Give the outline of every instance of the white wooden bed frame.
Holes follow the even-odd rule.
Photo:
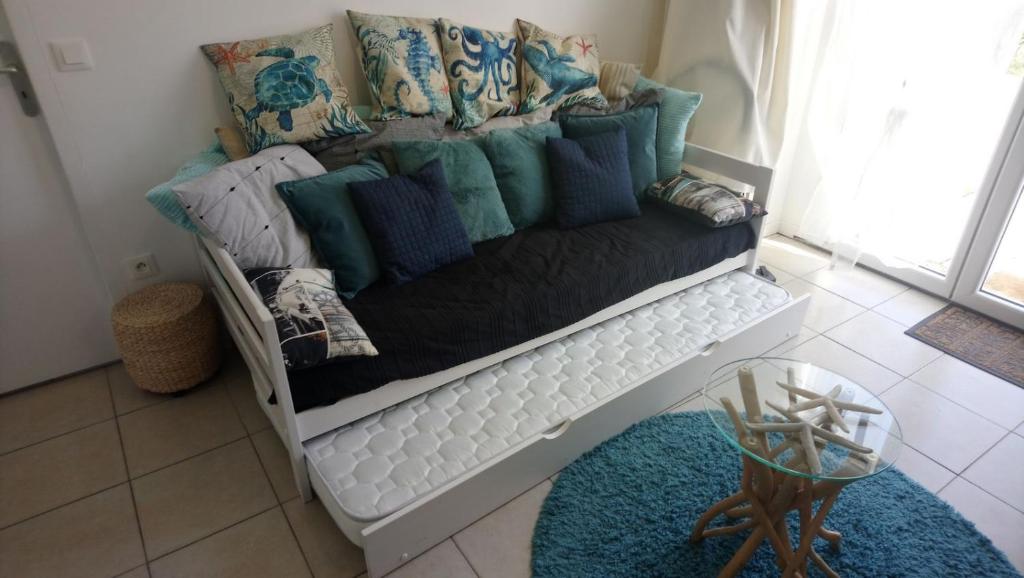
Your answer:
[[[332,405],[315,408],[296,414],[273,318],[226,251],[197,235],[199,259],[229,331],[251,372],[257,400],[283,441],[290,455],[295,481],[304,500],[312,500],[313,493],[302,444],[317,436],[421,394],[461,377],[646,304],[736,269],[754,270],[757,260],[757,247],[695,274],[656,286],[567,327],[489,356],[428,376],[391,383],[371,391],[340,400]],[[426,530],[420,522],[415,530],[385,523],[415,505],[428,515],[432,509],[426,505],[436,492],[364,530],[364,535],[377,531],[383,536],[373,544],[388,543],[372,551],[369,538],[362,539],[371,576],[382,574],[455,532],[526,488],[509,487],[506,491],[489,491],[486,498],[473,496],[481,503],[459,518]],[[773,174],[770,168],[749,163],[712,150],[687,144],[685,164],[753,186],[752,198],[762,206],[767,206]],[[796,332],[803,315],[803,306],[799,312],[786,316],[785,326],[758,338],[780,340]],[[328,496],[321,496],[328,510],[342,526],[337,507]],[[603,438],[586,440],[580,447],[599,443]],[[276,395],[277,404],[268,404],[271,393]],[[642,419],[646,415],[631,415],[630,420]],[[758,222],[756,232],[760,241],[761,226]],[[560,430],[545,439],[558,437]],[[514,456],[508,462],[522,462]],[[390,545],[404,540],[406,544]]]

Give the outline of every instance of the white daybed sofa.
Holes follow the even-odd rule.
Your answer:
[[[296,414],[273,319],[225,250],[199,237],[199,257],[228,328],[252,374],[256,397],[290,453],[296,483],[303,498],[309,501],[315,492],[344,533],[364,550],[369,576],[381,576],[419,554],[566,466],[579,455],[637,421],[665,410],[698,390],[713,369],[732,360],[762,353],[797,333],[808,305],[778,286],[753,275],[756,248],[695,274],[658,285],[574,324],[506,350],[431,375],[391,383],[368,392]],[[686,164],[753,186],[753,200],[767,206],[773,171],[694,145],[686,145]],[[277,404],[267,401],[275,393]]]

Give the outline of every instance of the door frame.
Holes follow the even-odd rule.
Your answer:
[[[953,301],[1024,330],[1024,307],[999,296],[985,292],[982,288],[1002,238],[1015,211],[1023,210],[1021,200],[1024,183],[1024,122],[1018,119],[1011,141],[981,215],[951,295]]]

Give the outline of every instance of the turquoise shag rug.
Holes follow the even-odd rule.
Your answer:
[[[533,536],[533,568],[535,577],[649,577],[715,576],[749,535],[749,531],[690,544],[689,537],[696,520],[708,507],[738,490],[742,463],[737,450],[728,445],[703,411],[656,416],[640,423],[589,452],[562,471],[542,508]],[[841,549],[834,552],[824,540],[816,539],[815,548],[843,578],[890,576],[955,576],[1020,577],[1003,553],[951,507],[899,471],[891,469],[844,488],[827,519],[826,527],[843,533]],[[754,555],[742,576],[777,576],[773,550],[765,543]],[[795,512],[790,514],[790,534],[795,539],[799,535]],[[824,575],[811,564],[811,576]],[[724,523],[720,517],[711,527]]]

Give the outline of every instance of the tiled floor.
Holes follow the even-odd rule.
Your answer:
[[[198,577],[203,576],[304,576],[353,578],[365,572],[360,551],[346,541],[318,502],[303,503],[295,491],[285,451],[256,402],[239,359],[233,357],[217,378],[185,396],[173,399],[139,391],[118,365],[0,398],[0,576]],[[811,294],[811,309],[801,333],[771,353],[810,360],[858,380],[883,397],[900,419],[907,446],[897,466],[958,508],[1024,569],[1024,391],[902,335],[903,330],[943,306],[941,301],[864,270],[829,272],[827,256],[778,236],[767,241],[762,258],[793,294]],[[531,531],[539,509],[552,484],[553,479],[538,485],[396,571],[393,576],[518,577],[528,575]],[[697,398],[679,405],[676,411],[702,408]]]

